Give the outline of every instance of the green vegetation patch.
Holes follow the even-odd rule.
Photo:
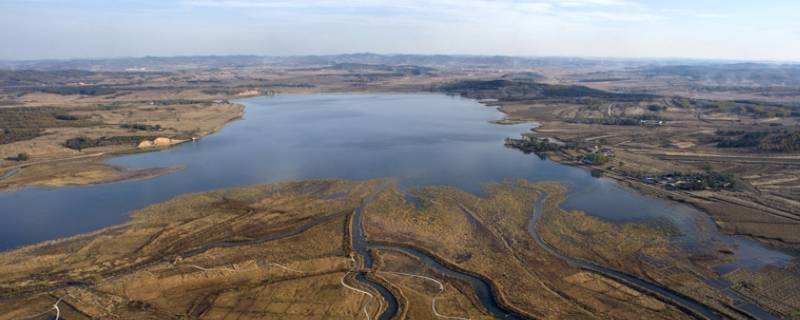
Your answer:
[[[470,80],[466,81],[460,81],[443,86],[441,89],[446,92],[453,94],[459,94],[466,97],[482,99],[490,98],[504,100],[558,99],[591,98],[595,98],[621,100],[640,100],[652,98],[653,96],[641,94],[630,94],[609,92],[576,85],[553,85],[521,80]]]
[[[673,106],[685,109],[699,109],[706,113],[727,113],[756,118],[789,117],[795,117],[800,116],[799,106],[795,103],[785,103],[769,102],[753,100],[742,100],[724,101],[682,98],[673,98],[671,101]]]
[[[162,129],[161,125],[155,124],[157,125],[141,124],[136,123],[132,124],[121,124],[120,127],[122,128],[141,131],[158,131],[162,130]]]
[[[96,96],[112,94],[117,92],[117,90],[106,86],[61,86],[57,87],[38,88],[33,91],[63,95],[83,95]]]
[[[8,160],[16,161],[20,162],[27,161],[31,158],[30,157],[28,153],[20,153],[15,156],[5,158]]]
[[[607,163],[611,159],[608,155],[600,153],[591,153],[581,157],[580,160],[582,163],[594,165],[602,165]]]
[[[79,137],[71,138],[65,141],[64,146],[74,150],[80,150],[97,147],[117,145],[138,144],[145,140],[152,140],[156,138],[155,136],[114,136],[110,137],[103,137],[97,138]]]
[[[547,153],[553,151],[558,151],[565,147],[564,145],[552,142],[546,138],[525,137],[522,139],[518,139],[506,138],[505,142],[505,146],[509,148],[517,149],[526,154],[534,153],[544,160],[547,156]]]
[[[693,103],[703,109],[708,111],[712,111],[730,113],[740,115],[747,115],[756,118],[789,117],[796,116],[796,107],[789,105],[785,105],[777,103],[772,103],[746,100],[726,101],[714,101],[698,100]]]
[[[95,73],[87,71],[73,70],[51,71],[21,70],[0,70],[0,85],[5,86],[36,86],[60,83],[71,81],[76,81],[76,79],[86,80]]]
[[[16,107],[14,108],[0,108],[0,144],[4,144],[36,138],[44,132],[44,129],[59,127],[85,127],[97,124],[96,123],[80,117],[68,114],[61,109],[52,107]]]
[[[753,148],[759,151],[770,152],[796,152],[800,151],[800,131],[795,131],[783,129],[772,131],[752,131],[748,132],[742,131],[718,131],[717,134],[722,137],[718,139],[716,146],[719,148]]]

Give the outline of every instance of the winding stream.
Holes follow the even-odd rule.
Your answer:
[[[469,284],[474,291],[477,298],[489,314],[499,319],[527,319],[520,315],[501,306],[489,282],[465,272],[459,271],[444,265],[428,254],[411,247],[390,245],[381,243],[370,242],[366,239],[363,229],[363,208],[372,201],[377,192],[370,195],[362,206],[356,209],[351,219],[351,242],[354,249],[363,259],[365,269],[370,270],[373,266],[373,258],[370,250],[389,250],[399,252],[415,257],[427,267],[447,276],[461,280]],[[387,309],[380,315],[379,319],[384,320],[392,319],[397,314],[399,307],[397,300],[392,293],[381,284],[371,280],[366,276],[366,272],[360,272],[358,279],[376,289],[388,303]]]
[[[429,255],[419,250],[409,247],[393,246],[382,244],[370,243],[368,248],[372,249],[389,250],[403,253],[407,255],[415,257],[427,267],[436,271],[449,277],[458,279],[467,283],[471,286],[478,300],[489,314],[499,319],[525,319],[527,318],[503,307],[499,302],[496,295],[494,294],[493,287],[489,282],[465,272],[459,271],[444,265]]]
[[[491,285],[488,281],[445,265],[423,251],[407,246],[402,246],[371,242],[366,239],[363,228],[363,208],[372,200],[377,192],[370,195],[362,206],[356,209],[351,220],[352,246],[363,259],[365,269],[370,270],[373,266],[373,258],[370,250],[389,250],[399,252],[416,258],[427,267],[447,276],[461,280],[469,284],[485,310],[497,319],[525,319],[527,318],[505,308],[499,303]],[[718,320],[723,319],[716,311],[693,299],[680,293],[628,273],[605,267],[589,261],[565,255],[544,241],[538,233],[537,224],[543,213],[543,204],[549,195],[542,191],[533,191],[540,194],[534,205],[533,213],[528,226],[528,232],[537,243],[549,253],[575,267],[598,273],[626,284],[639,290],[658,296],[700,319]],[[365,271],[358,273],[358,280],[372,287],[383,296],[388,303],[387,309],[380,315],[379,319],[384,320],[392,319],[397,313],[399,309],[398,301],[391,292],[382,285],[368,278]],[[756,305],[748,304],[744,307],[736,306],[756,314],[758,319],[778,319]]]
[[[665,298],[677,304],[681,307],[699,316],[709,319],[722,319],[715,311],[689,297],[658,285],[639,278],[630,274],[601,266],[589,261],[584,260],[564,255],[541,238],[538,232],[536,225],[543,213],[543,203],[549,194],[542,191],[536,191],[539,195],[534,205],[532,217],[528,226],[528,231],[537,243],[549,253],[575,267],[595,272],[609,277],[627,284],[631,286]]]
[[[399,304],[396,298],[386,287],[379,283],[370,279],[367,275],[367,270],[372,269],[374,261],[364,233],[362,221],[363,213],[363,209],[368,203],[372,201],[379,191],[370,194],[362,205],[356,208],[351,218],[350,230],[351,242],[352,247],[363,260],[363,270],[358,272],[356,276],[357,280],[370,286],[381,295],[387,304],[387,306],[383,313],[379,316],[379,320],[390,320],[396,315],[399,309]]]
[[[544,191],[535,191],[540,195],[534,205],[532,217],[528,226],[528,232],[540,246],[553,255],[573,266],[601,274],[632,286],[664,298],[697,315],[709,319],[722,319],[716,311],[693,299],[678,292],[643,279],[631,274],[605,267],[589,261],[564,255],[541,238],[536,225],[543,213],[543,203],[549,195]],[[734,305],[740,312],[750,317],[760,319],[777,320],[778,318],[757,305],[748,302],[743,298],[731,290],[725,290],[724,294],[737,301]],[[724,279],[712,279],[708,281],[724,284]]]

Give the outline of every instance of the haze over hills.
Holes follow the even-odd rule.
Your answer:
[[[709,68],[717,68],[721,66],[738,65],[735,69],[753,69],[762,66],[796,66],[796,63],[701,59],[644,59],[616,58],[562,57],[533,57],[493,55],[443,55],[354,53],[352,54],[279,56],[239,55],[207,55],[162,57],[158,56],[107,58],[24,60],[0,60],[0,68],[15,70],[27,69],[44,71],[51,70],[65,70],[122,71],[128,69],[173,70],[203,68],[239,67],[269,65],[327,65],[341,63],[436,66],[458,66],[462,65],[475,66],[521,67],[556,65],[625,67],[652,66],[692,66],[703,65]]]
[[[139,68],[166,69],[232,67],[271,65],[325,65],[341,63],[359,63],[370,64],[442,66],[470,65],[513,66],[534,66],[538,65],[572,63],[579,64],[600,64],[603,60],[578,58],[536,58],[505,56],[447,55],[411,55],[407,54],[387,55],[367,53],[355,53],[353,54],[293,56],[263,56],[251,55],[152,57],[78,59],[52,60],[38,60],[0,61],[0,67],[8,69],[61,70],[71,69],[105,71]]]
[[[478,74],[486,70],[504,73],[512,79],[544,80],[582,84],[612,82],[617,83],[639,79],[643,81],[673,79],[680,79],[695,86],[752,87],[772,86],[769,90],[800,86],[800,64],[762,62],[685,59],[648,59],[556,57],[524,57],[510,56],[389,54],[356,53],[335,55],[277,56],[240,55],[216,56],[136,57],[120,58],[0,61],[0,78],[10,84],[41,80],[47,78],[46,82],[51,82],[61,76],[79,76],[81,72],[170,72],[183,70],[284,68],[325,67],[356,73],[386,72],[404,74],[419,74],[439,71],[450,72],[457,70]],[[20,72],[27,70],[47,73],[40,74]]]

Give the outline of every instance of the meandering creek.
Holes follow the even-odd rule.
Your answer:
[[[485,280],[441,263],[430,255],[412,247],[396,246],[386,244],[371,242],[365,237],[363,226],[363,207],[372,200],[373,194],[366,200],[365,204],[356,209],[352,217],[350,226],[353,248],[364,261],[364,268],[368,270],[373,267],[373,259],[371,250],[388,250],[400,252],[417,258],[423,264],[439,273],[468,283],[474,291],[476,296],[486,310],[493,316],[499,319],[525,319],[525,317],[506,309],[499,303],[490,283]],[[398,301],[389,290],[379,283],[371,280],[366,276],[366,272],[361,271],[357,279],[371,286],[383,296],[388,303],[386,310],[380,315],[379,319],[386,320],[393,319],[399,309]]]
[[[708,319],[722,319],[719,315],[711,309],[689,297],[627,273],[604,267],[592,262],[564,255],[544,241],[539,234],[537,228],[537,223],[540,219],[543,213],[543,204],[547,197],[547,193],[539,191],[534,191],[540,195],[534,205],[532,217],[528,226],[528,232],[540,246],[553,255],[575,267],[596,272],[629,285],[640,290],[654,294],[668,300],[700,317]]]
[[[512,178],[522,178],[534,181],[558,181],[570,185],[571,195],[562,206],[567,210],[577,209],[613,222],[663,220],[673,224],[683,233],[676,243],[689,251],[701,253],[721,244],[734,249],[734,261],[724,267],[725,271],[743,267],[753,268],[785,262],[793,257],[769,249],[747,239],[720,234],[708,216],[687,206],[649,198],[619,186],[611,180],[593,178],[586,170],[540,159],[503,147],[503,138],[517,136],[528,129],[529,125],[496,125],[488,122],[502,117],[499,112],[468,99],[432,94],[328,94],[324,95],[289,95],[251,98],[239,101],[247,106],[244,119],[230,124],[218,133],[198,141],[162,151],[114,158],[111,162],[137,168],[184,166],[185,170],[151,179],[90,186],[52,189],[30,188],[0,194],[0,250],[86,232],[125,221],[127,213],[184,193],[293,179],[324,178],[367,179],[381,177],[397,178],[404,186],[435,184],[452,185],[478,194],[482,183]],[[479,292],[481,284],[468,281]]]

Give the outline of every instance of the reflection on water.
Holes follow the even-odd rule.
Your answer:
[[[633,221],[656,218],[671,220],[685,235],[683,242],[688,247],[698,248],[697,243],[724,242],[740,246],[739,263],[750,266],[786,260],[788,256],[764,248],[747,240],[719,235],[709,217],[688,207],[645,197],[620,187],[611,180],[592,178],[586,170],[539,159],[504,147],[502,139],[518,135],[528,129],[528,125],[495,125],[487,122],[501,117],[497,111],[467,99],[429,94],[334,94],[330,95],[292,95],[253,98],[240,101],[247,106],[244,119],[230,124],[217,134],[164,151],[119,157],[110,162],[139,168],[184,165],[186,170],[152,179],[91,186],[53,189],[28,189],[0,194],[0,249],[81,233],[124,221],[126,213],[183,193],[291,179],[326,178],[366,179],[380,177],[396,177],[403,185],[440,184],[453,185],[478,194],[481,183],[512,178],[565,182],[571,186],[574,195],[563,205],[567,209],[580,209],[612,221]]]

